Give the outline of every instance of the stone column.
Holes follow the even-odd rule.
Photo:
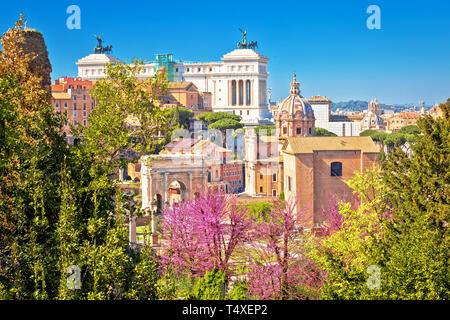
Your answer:
[[[129,226],[129,242],[132,243],[136,243],[136,216],[132,216],[134,217],[130,217]]]
[[[232,104],[232,80],[228,80],[228,105],[231,106]]]
[[[254,90],[255,92],[254,88],[255,88],[254,80],[251,80],[251,104],[252,106],[256,106],[255,101],[255,95]]]
[[[247,95],[246,84],[246,80],[243,80],[243,105],[246,106],[247,104]]]

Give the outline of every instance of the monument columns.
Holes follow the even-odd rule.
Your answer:
[[[254,81],[252,78],[251,83],[251,105],[253,106],[257,105],[255,104],[254,91]]]
[[[247,105],[247,91],[246,80],[242,80],[243,82],[243,105]]]
[[[228,105],[232,106],[232,80],[228,80]]]

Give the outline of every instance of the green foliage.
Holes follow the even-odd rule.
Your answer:
[[[212,130],[213,129],[221,130],[222,131],[228,129],[238,129],[243,128],[243,124],[235,120],[226,118],[217,121],[213,123],[208,126],[208,129]]]
[[[328,280],[323,284],[321,299],[379,299],[380,290],[371,290],[367,287],[366,282],[369,276],[366,271],[370,265],[383,265],[379,258],[383,256],[382,236],[380,232],[380,225],[383,221],[383,215],[386,205],[383,199],[385,191],[381,182],[379,170],[368,170],[363,173],[357,173],[352,180],[348,181],[348,185],[358,193],[359,204],[355,209],[350,203],[340,202],[339,207],[339,212],[343,217],[344,222],[341,229],[321,241],[317,252],[311,251],[312,256],[324,269],[328,275]]]
[[[0,299],[115,299],[143,297],[154,298],[155,267],[145,254],[138,255],[130,248],[125,224],[129,216],[139,214],[129,196],[123,193],[114,177],[116,167],[126,162],[122,157],[123,152],[131,150],[137,153],[150,150],[160,142],[158,136],[170,129],[164,112],[157,108],[157,98],[164,88],[163,82],[153,78],[151,90],[133,76],[136,67],[109,66],[106,79],[98,82],[93,92],[99,103],[91,115],[89,128],[73,128],[75,134],[83,135],[84,142],[75,146],[66,145],[64,138],[60,133],[62,120],[54,115],[50,102],[50,89],[41,82],[41,76],[34,73],[32,66],[32,55],[25,54],[20,48],[23,26],[20,20],[15,29],[10,29],[2,39],[2,50],[0,57]],[[67,266],[77,265],[81,271],[81,290],[70,290],[67,286]],[[155,131],[155,124],[163,127],[153,141],[150,137],[142,137]],[[139,121],[133,125],[124,125],[129,115]]]
[[[315,127],[314,129],[316,137],[317,136],[337,136],[336,134],[327,130],[323,128]]]
[[[383,164],[382,178],[387,191],[387,196],[395,209],[392,213],[393,219],[386,222],[385,227],[386,240],[389,244],[389,258],[386,262],[386,267],[389,272],[385,285],[392,298],[399,299],[449,299],[448,274],[449,274],[448,257],[449,232],[448,227],[450,212],[450,195],[448,187],[450,180],[450,174],[448,169],[450,165],[450,127],[449,120],[450,98],[446,103],[439,105],[443,111],[443,118],[434,119],[429,116],[419,119],[417,124],[422,135],[417,135],[410,157],[399,150],[391,155],[391,159]]]
[[[260,125],[256,127],[255,126],[255,131],[256,135],[263,135],[268,136],[275,135],[276,133],[276,127],[274,126]]]
[[[123,155],[132,152],[137,157],[143,155],[157,152],[164,146],[174,127],[173,116],[170,109],[160,107],[160,102],[167,89],[167,81],[164,76],[158,73],[152,78],[143,80],[136,77],[141,71],[144,62],[134,58],[131,64],[118,63],[113,65],[109,63],[106,67],[106,77],[96,82],[91,92],[91,97],[97,101],[96,106],[89,116],[89,127],[74,128],[75,135],[82,139],[88,150],[96,155],[96,160],[103,162],[101,166],[109,166],[113,168],[122,168],[127,162]]]
[[[207,271],[204,276],[198,279],[193,287],[192,292],[188,295],[188,299],[197,300],[223,300],[225,297],[225,288],[226,284],[225,280],[226,276],[224,272],[217,269],[211,271]]]
[[[156,261],[156,256],[152,248],[146,246],[139,252],[139,261],[135,267],[134,273],[130,290],[126,297],[130,299],[143,300],[153,300],[157,299],[158,268]]]
[[[249,294],[248,289],[248,285],[246,281],[240,281],[238,280],[233,284],[233,288],[227,293],[226,299],[229,300],[247,300],[249,299],[248,294]]]
[[[381,169],[358,174],[348,183],[360,200],[355,204],[340,202],[339,211],[344,220],[341,229],[321,240],[313,255],[328,274],[328,280],[322,289],[322,299],[449,299],[448,277],[449,273],[448,256],[449,233],[448,226],[450,211],[448,186],[450,182],[449,166],[450,156],[449,116],[450,100],[440,106],[443,111],[443,118],[435,119],[429,116],[418,120],[418,125],[421,135],[416,135],[411,154],[398,149],[390,155],[389,159],[383,161]],[[366,285],[370,275],[367,268],[372,265],[377,266],[380,271],[380,287],[371,289]]]
[[[43,85],[42,80],[50,77],[49,72],[35,67],[33,61],[37,60],[42,61],[46,60],[47,56],[34,57],[34,51],[25,52],[23,45],[27,46],[23,18],[16,23],[16,28],[9,29],[2,37],[2,50],[0,54],[0,255],[1,259],[0,274],[0,298],[17,299],[47,299],[55,297],[57,290],[59,277],[57,263],[56,236],[55,232],[61,200],[58,195],[60,165],[66,152],[66,148],[63,138],[58,134],[61,124],[53,115],[53,109],[49,102],[50,93]],[[45,42],[38,45],[45,46]]]
[[[251,202],[247,204],[246,205],[247,209],[250,216],[258,220],[260,220],[266,217],[269,212],[273,209],[273,204],[270,202],[264,201],[262,202]]]
[[[360,136],[370,136],[373,140],[384,144],[390,147],[399,147],[403,145],[407,142],[413,143],[415,139],[415,134],[405,133],[387,133],[369,129],[364,131],[360,133]]]
[[[197,116],[197,120],[201,120],[211,124],[220,120],[227,119],[231,119],[238,122],[241,121],[241,117],[237,115],[231,114],[233,113],[223,112],[204,112]]]
[[[194,112],[191,110],[185,107],[177,107],[175,108],[171,108],[170,111],[171,116],[174,120],[176,124],[177,123],[184,128],[187,129],[189,128],[189,122],[194,116]]]
[[[403,127],[399,129],[398,133],[405,134],[420,134],[420,131],[417,125],[410,125]]]

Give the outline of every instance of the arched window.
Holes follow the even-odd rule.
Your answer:
[[[296,128],[296,134],[299,135],[301,134],[301,128]]]
[[[340,162],[332,162],[331,165],[331,176],[342,176],[342,163]]]

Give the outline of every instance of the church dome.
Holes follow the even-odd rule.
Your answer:
[[[380,107],[377,99],[373,100],[371,100],[368,105],[368,111],[361,121],[361,128],[362,130],[369,129],[383,129],[384,127],[384,122],[382,118],[380,116],[381,112],[381,108]]]
[[[281,104],[278,111],[279,114],[286,113],[290,114],[294,117],[296,114],[303,118],[307,118],[314,119],[313,109],[307,99],[306,99],[300,95],[299,83],[296,80],[296,76],[294,73],[293,82],[291,83],[290,94]]]

